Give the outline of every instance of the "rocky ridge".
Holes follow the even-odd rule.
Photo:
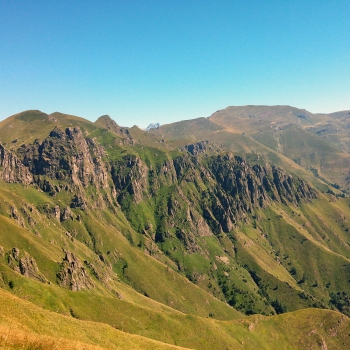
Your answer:
[[[198,236],[231,231],[237,221],[242,220],[249,214],[253,213],[256,207],[265,208],[271,201],[296,205],[301,201],[316,198],[316,191],[300,179],[296,179],[275,166],[257,164],[252,166],[243,158],[227,154],[212,156],[205,155],[208,145],[206,141],[184,148],[184,154],[156,165],[147,165],[138,155],[127,155],[116,161],[109,161],[104,148],[95,140],[85,136],[79,128],[67,128],[64,132],[56,127],[45,140],[29,145],[21,145],[15,154],[1,146],[0,151],[1,176],[7,182],[34,183],[45,192],[54,195],[62,190],[73,194],[70,207],[86,210],[91,201],[86,199],[86,188],[91,187],[98,191],[94,197],[94,206],[99,207],[121,205],[126,216],[131,219],[130,214],[132,207],[146,200],[158,197],[164,188],[169,188],[167,203],[157,210],[163,211],[161,220],[154,218],[158,225],[142,224],[136,229],[141,232],[153,231],[152,235],[155,240],[162,240],[163,230],[167,227],[183,226],[179,221],[179,212],[183,210],[183,206],[177,203],[187,203],[189,210],[184,214],[191,226],[187,233],[181,232],[182,237],[194,234]],[[75,218],[70,208],[56,206],[52,211],[51,215],[61,221]],[[191,190],[187,189],[189,182],[194,186]]]
[[[143,199],[157,196],[162,188],[176,186],[164,209],[168,215],[166,220],[170,222],[175,215],[176,210],[181,210],[183,206],[176,203],[188,203],[190,209],[188,215],[190,223],[193,218],[202,217],[213,233],[230,232],[233,227],[234,223],[245,218],[247,214],[253,213],[256,207],[265,208],[272,200],[280,203],[296,205],[303,200],[310,200],[316,198],[316,191],[302,180],[294,178],[275,166],[250,165],[241,157],[229,155],[215,156],[203,159],[193,156],[184,155],[168,161],[155,169],[147,167],[138,157],[126,157],[112,166],[112,177],[116,190],[118,203],[122,204],[128,196],[132,196],[132,203],[139,204]],[[196,190],[184,193],[184,189],[186,183],[192,183]],[[190,232],[198,232],[198,226],[202,228],[197,219]]]
[[[65,198],[63,202],[38,206],[37,210],[58,225],[64,225],[65,235],[73,242],[77,239],[95,252],[100,269],[88,262],[83,265],[75,254],[65,248],[65,256],[58,266],[57,282],[60,286],[76,291],[96,287],[90,273],[108,288],[110,269],[114,266],[124,279],[126,263],[123,259],[113,259],[113,254],[102,254],[103,241],[100,233],[95,231],[85,220],[87,215],[101,209],[109,211],[113,215],[122,213],[134,230],[145,237],[138,244],[146,253],[162,261],[169,260],[169,264],[183,273],[194,283],[203,283],[198,272],[190,272],[175,252],[180,251],[185,255],[193,255],[197,259],[204,256],[207,261],[211,260],[210,252],[200,241],[206,237],[219,237],[220,242],[224,239],[222,235],[229,237],[241,222],[250,222],[258,209],[263,209],[274,203],[297,206],[302,202],[307,202],[316,198],[317,192],[301,179],[293,177],[281,169],[264,162],[252,165],[243,158],[226,153],[204,141],[185,147],[180,154],[153,163],[134,152],[122,153],[117,159],[111,158],[95,137],[90,137],[77,127],[68,127],[63,131],[56,127],[43,141],[21,146],[15,151],[3,150],[1,160],[5,170],[3,178],[11,182],[31,184],[51,197]],[[235,304],[225,293],[225,283],[217,280],[226,276],[225,265],[231,264],[226,256],[218,255],[204,273],[211,277],[207,285],[215,283],[217,287],[207,289],[220,299],[231,302],[236,307],[242,307],[243,303]],[[23,227],[32,230],[31,225],[25,224],[33,214],[11,207],[10,215]],[[244,287],[245,299],[254,298],[258,312],[273,313],[271,306],[264,306],[248,288]],[[233,242],[225,242],[225,251],[233,258],[235,254]],[[28,258],[25,264],[35,266]],[[16,170],[14,177],[11,163]],[[82,228],[85,233],[77,234]]]

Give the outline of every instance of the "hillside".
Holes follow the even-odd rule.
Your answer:
[[[311,129],[320,122],[317,115],[290,107],[249,106],[244,108],[231,107],[204,118],[167,125],[146,132],[136,127],[122,128],[107,115],[92,123],[81,118],[59,113],[48,115],[39,111],[25,111],[0,122],[0,303],[14,305],[0,320],[3,328],[15,326],[19,333],[12,338],[21,338],[24,331],[34,337],[50,337],[48,341],[66,341],[72,338],[72,329],[82,329],[75,341],[111,349],[110,342],[128,348],[167,348],[171,345],[195,349],[258,348],[279,348],[304,349],[325,344],[329,348],[347,348],[350,310],[348,303],[350,274],[349,202],[344,174],[348,154],[334,143]],[[52,329],[40,322],[51,318],[58,326]],[[92,326],[97,330],[92,339],[84,335]],[[25,309],[30,309],[31,316],[26,316]]]
[[[241,107],[228,107],[213,114],[208,118],[182,122],[161,126],[159,130],[150,132],[162,137],[167,141],[181,145],[206,140],[232,151],[240,153],[258,153],[271,162],[301,176],[321,189],[320,185],[310,173],[334,188],[349,192],[348,178],[349,174],[350,157],[347,146],[348,138],[347,133],[349,112],[347,111],[327,115],[313,114],[307,111],[288,106],[243,106]]]
[[[219,321],[211,319],[201,319],[197,322],[193,317],[183,316],[184,324],[177,327],[177,337],[174,342],[186,343],[191,348],[210,348],[215,344],[215,348],[232,347],[236,349],[252,349],[256,348],[267,349],[309,349],[315,346],[325,346],[329,349],[346,349],[348,339],[349,319],[336,312],[312,309],[271,317],[253,316],[237,321]],[[3,311],[0,317],[0,329],[2,334],[7,336],[0,338],[0,346],[10,348],[24,348],[23,343],[28,344],[28,348],[49,348],[70,349],[157,349],[186,349],[183,347],[175,346],[148,339],[144,337],[124,332],[102,323],[80,320],[41,309],[0,289],[0,304]],[[188,335],[185,327],[189,327],[193,330]]]

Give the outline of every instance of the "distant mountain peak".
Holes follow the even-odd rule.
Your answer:
[[[157,129],[161,126],[160,125],[159,123],[153,123],[149,124],[145,130],[148,131],[150,131],[152,129]]]

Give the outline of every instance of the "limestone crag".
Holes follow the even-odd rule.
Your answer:
[[[228,233],[233,230],[238,221],[245,220],[257,207],[264,208],[273,201],[289,205],[296,205],[303,200],[310,200],[316,197],[316,191],[300,179],[294,178],[279,168],[266,163],[251,165],[244,158],[228,154],[210,155],[213,146],[206,141],[196,143],[185,147],[182,154],[173,158],[169,158],[160,163],[147,162],[138,155],[130,153],[115,160],[109,160],[104,149],[95,139],[84,136],[82,129],[70,127],[63,131],[57,128],[51,131],[49,136],[41,142],[37,141],[30,145],[22,145],[17,151],[17,156],[2,147],[2,174],[6,174],[8,182],[34,182],[44,191],[54,195],[62,190],[70,193],[70,201],[63,206],[56,205],[52,207],[43,208],[49,218],[54,218],[59,222],[81,218],[74,210],[86,211],[90,208],[99,209],[108,208],[114,213],[121,208],[136,230],[148,236],[158,244],[172,237],[180,240],[189,251],[198,251],[196,237],[209,236],[213,234]],[[142,203],[153,209],[146,215],[152,215],[141,221],[136,206]],[[100,122],[106,123],[115,129],[115,133],[120,132],[119,126],[112,123],[104,116]],[[12,209],[11,216],[24,227],[24,222],[19,214]],[[66,285],[70,283],[78,288],[67,275],[62,275],[62,283]],[[80,277],[85,274],[80,270]]]
[[[61,212],[60,219],[61,221],[72,220],[74,219],[74,215],[70,209],[71,208],[67,207]]]
[[[129,194],[133,196],[135,203],[139,203],[148,193],[148,181],[147,177],[149,168],[143,163],[141,159],[135,156],[128,156],[122,160],[124,161],[113,165],[112,168],[112,177],[115,187],[117,191],[117,198],[119,203],[123,201],[125,190]]]
[[[84,289],[90,289],[94,287],[94,285],[84,266],[80,262],[76,256],[71,252],[67,251],[63,260],[60,266],[60,271],[57,275],[59,285],[65,288],[69,289],[73,291],[78,291]]]
[[[40,272],[36,263],[35,259],[28,254],[26,253],[19,261],[19,267],[20,273],[24,276],[36,279],[42,282],[45,282],[45,278]]]
[[[7,263],[10,268],[24,276],[35,279],[41,282],[47,281],[40,271],[34,258],[26,252],[21,253],[18,248],[14,247],[4,255],[7,257]]]
[[[99,189],[108,187],[108,172],[102,159],[105,154],[103,147],[96,143],[93,139],[85,138],[82,132],[79,128],[67,128],[64,132],[56,127],[43,142],[36,142],[32,145],[20,147],[17,152],[23,163],[30,171],[33,175],[38,177],[43,176],[47,179],[36,179],[41,188],[46,191],[60,191],[60,187],[52,185],[48,179],[53,179],[65,182],[83,190],[89,185],[91,185]]]
[[[213,146],[209,144],[209,141],[201,141],[193,144],[187,145],[186,145],[179,150],[183,151],[187,151],[193,155],[197,155],[201,153],[205,153],[206,151],[214,149],[213,148]]]
[[[6,150],[0,143],[0,180],[10,183],[16,183],[29,184],[33,183],[33,177],[31,173],[28,168],[23,165],[23,164],[13,152]]]
[[[165,162],[155,169],[147,167],[140,159],[127,157],[114,164],[112,170],[112,177],[118,193],[118,202],[126,204],[125,199],[130,195],[133,199],[130,203],[137,204],[150,198],[162,197],[161,192],[166,186],[169,190],[166,205],[156,208],[159,226],[153,230],[157,232],[155,236],[156,241],[164,241],[168,234],[166,230],[176,228],[179,237],[188,238],[192,235],[198,236],[231,231],[237,221],[244,219],[258,207],[264,208],[272,201],[287,204],[297,205],[301,201],[316,198],[316,191],[300,179],[294,178],[280,169],[274,166],[256,164],[252,166],[248,163],[243,158],[227,154],[218,156],[205,157],[184,155]],[[127,216],[132,211],[123,205]],[[192,190],[187,186],[191,182]],[[146,226],[140,229],[147,231]]]
[[[9,213],[10,217],[14,219],[17,223],[19,225],[23,227],[25,227],[25,222],[22,216],[19,212],[16,207],[11,205],[9,209]]]

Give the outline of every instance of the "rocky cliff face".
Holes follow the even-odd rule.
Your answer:
[[[250,221],[257,208],[264,208],[273,202],[296,206],[301,201],[307,201],[316,197],[316,191],[300,179],[295,178],[276,167],[265,164],[252,165],[240,157],[222,153],[219,148],[204,142],[185,147],[180,155],[151,162],[146,158],[141,158],[137,152],[121,154],[116,158],[109,158],[104,149],[95,139],[87,137],[79,128],[68,128],[64,131],[56,128],[41,142],[21,146],[15,153],[0,147],[0,176],[5,181],[33,184],[51,195],[63,194],[64,202],[59,201],[53,204],[43,203],[36,208],[56,225],[66,225],[69,238],[68,227],[77,223],[84,225],[81,220],[83,210],[89,216],[89,210],[107,209],[114,214],[121,210],[135,230],[145,237],[145,253],[165,254],[180,271],[186,270],[180,256],[195,255],[211,260],[210,252],[201,242],[208,236],[229,236],[241,221]],[[66,251],[56,281],[63,287],[76,291],[95,287],[89,273],[101,278],[89,264],[83,265],[74,253]],[[10,257],[12,268],[26,276],[37,278],[41,277],[35,262],[30,256],[14,257],[14,252]],[[97,234],[87,226],[87,236],[76,236],[83,243],[92,247],[102,264],[110,264],[100,253],[100,241]],[[32,215],[26,210],[17,211],[15,206],[10,206],[9,215],[21,226],[29,229],[33,226],[29,221]],[[215,273],[215,261],[203,274],[211,274],[211,282],[220,277],[226,279],[224,270]],[[230,256],[235,255],[232,242],[226,245]],[[197,282],[198,275],[186,271],[188,278]],[[208,155],[219,151],[220,155]]]
[[[135,203],[139,203],[147,194],[148,190],[148,184],[147,177],[149,169],[145,165],[141,160],[141,159],[135,156],[126,156],[123,162],[119,162],[112,166],[112,178],[116,189],[118,193],[118,202],[121,203],[124,197],[123,192],[127,192],[129,194],[133,196]]]
[[[209,151],[216,150],[220,150],[218,149],[222,148],[222,145],[218,145],[210,143],[207,139],[206,141],[202,141],[192,144],[186,145],[183,147],[179,149],[182,151],[186,151],[190,153],[195,156],[201,154],[205,153]]]
[[[94,287],[94,285],[90,277],[83,266],[75,255],[71,252],[67,251],[63,260],[61,264],[61,268],[59,273],[57,274],[58,282],[62,287],[69,289],[73,291],[78,291],[84,289],[90,289]]]
[[[208,156],[205,152],[210,145],[206,142],[185,147],[186,152],[182,155],[157,164],[148,165],[137,155],[127,155],[117,161],[108,161],[105,150],[96,140],[86,137],[79,128],[67,128],[64,132],[56,127],[44,141],[22,146],[17,150],[17,156],[0,145],[0,176],[7,182],[35,183],[43,190],[52,194],[62,191],[74,192],[70,207],[86,210],[90,204],[94,207],[114,206],[119,203],[127,217],[132,221],[139,221],[137,231],[148,232],[155,241],[165,240],[169,230],[175,230],[177,235],[190,246],[194,236],[202,236],[231,231],[237,221],[243,220],[258,207],[265,208],[271,201],[296,205],[301,201],[315,198],[316,192],[302,180],[294,178],[275,166],[250,165],[243,158],[229,155]],[[137,216],[136,206],[142,202],[150,204],[150,200],[155,202],[153,216],[143,222]],[[74,217],[70,209],[56,206],[52,214],[60,222]],[[95,194],[92,201],[87,199],[86,192],[88,186],[99,192]],[[103,197],[101,191],[106,192]]]
[[[24,145],[18,149],[18,155],[24,164],[34,176],[44,176],[50,179],[60,180],[79,188],[85,188],[89,185],[92,185],[99,189],[108,187],[107,170],[101,158],[105,155],[104,149],[93,140],[85,137],[79,128],[67,128],[64,133],[61,129],[56,129],[51,132],[48,138],[41,143],[37,142],[29,146]]]
[[[293,178],[277,167],[272,166],[250,165],[242,158],[230,155],[210,156],[200,154],[209,147],[206,142],[191,145],[186,148],[192,155],[187,153],[173,159],[169,159],[160,164],[147,166],[137,155],[128,155],[115,162],[108,162],[104,148],[95,140],[84,136],[80,128],[68,128],[64,131],[55,128],[43,142],[36,142],[30,145],[22,145],[17,151],[17,156],[0,145],[0,175],[3,180],[10,182],[35,183],[46,192],[55,193],[62,191],[72,191],[77,195],[72,199],[71,208],[86,208],[85,189],[90,186],[97,190],[104,190],[109,194],[103,198],[99,197],[96,201],[101,207],[106,199],[109,204],[116,199],[121,205],[127,197],[131,197],[134,204],[140,203],[148,198],[157,197],[162,188],[172,186],[172,190],[178,189],[167,204],[166,213],[174,211],[176,201],[187,203],[194,208],[187,214],[191,217],[201,216],[214,233],[231,231],[234,223],[253,211],[256,206],[264,207],[271,201],[277,201],[286,204],[296,204],[301,200],[313,199],[316,192],[301,180]],[[57,213],[57,217],[64,221],[71,216],[67,209],[65,214]],[[187,183],[193,183],[194,192],[184,190]]]
[[[7,265],[15,271],[25,276],[30,278],[35,279],[41,282],[45,282],[46,280],[44,276],[40,272],[35,259],[26,252],[22,253],[18,248],[14,247],[10,251],[6,252],[5,257],[7,261]]]
[[[229,232],[237,221],[242,220],[257,207],[265,208],[272,200],[285,204],[297,205],[301,200],[308,200],[316,198],[316,191],[300,179],[295,179],[277,167],[256,165],[250,166],[243,158],[228,155],[198,158],[185,155],[166,162],[155,169],[150,169],[139,159],[135,158],[131,159],[125,158],[114,165],[112,171],[114,184],[117,190],[118,202],[122,202],[128,197],[134,199],[130,202],[131,206],[149,198],[160,196],[165,187],[169,188],[168,200],[161,210],[166,218],[166,227],[180,226],[182,230],[184,225],[179,216],[186,218],[186,222],[191,223],[188,231],[199,235],[208,235],[208,226],[213,233]],[[186,212],[182,212],[187,205]],[[164,227],[164,223],[157,228]]]
[[[158,164],[147,165],[141,158],[126,156],[113,164],[112,175],[117,193],[117,198],[125,215],[136,231],[157,243],[157,247],[177,265],[178,270],[185,274],[188,279],[210,290],[215,296],[248,313],[250,304],[253,311],[268,314],[272,311],[266,302],[249,290],[246,285],[238,287],[237,279],[247,281],[247,278],[235,274],[232,270],[239,271],[240,267],[230,265],[228,256],[234,259],[239,255],[237,247],[240,243],[235,239],[236,231],[240,231],[243,222],[248,226],[253,226],[254,219],[272,203],[297,207],[301,201],[310,201],[316,198],[317,192],[302,180],[291,176],[280,169],[267,163],[251,165],[241,157],[225,154],[210,156],[205,152],[193,152],[194,148],[189,147],[186,153]],[[208,242],[218,242],[224,253],[213,260],[213,254]]]
[[[2,158],[3,170],[0,174],[5,181],[11,182],[34,183],[45,192],[54,195],[62,191],[69,192],[76,195],[72,198],[71,207],[86,210],[89,202],[86,198],[86,191],[89,187],[94,189],[95,194],[93,200],[94,206],[101,208],[107,205],[111,206],[115,192],[114,185],[110,178],[110,165],[103,160],[106,156],[105,150],[96,140],[84,136],[80,128],[70,128],[63,131],[56,127],[42,143],[37,141],[29,145],[23,145],[17,150],[15,155],[4,149]],[[72,216],[67,209],[61,208],[62,213],[55,213],[63,221]],[[105,191],[103,197],[101,191]]]
[[[31,173],[27,167],[23,165],[23,164],[18,158],[15,154],[7,150],[0,144],[0,180],[10,183],[14,183],[31,184],[33,181],[33,177]]]

